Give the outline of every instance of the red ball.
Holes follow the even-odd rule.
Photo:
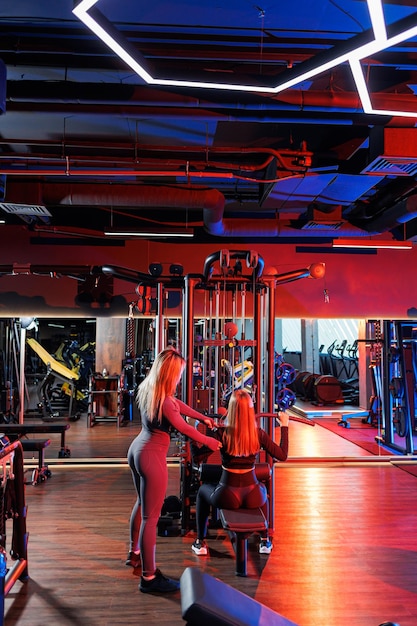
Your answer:
[[[229,339],[233,338],[238,332],[238,328],[236,324],[233,322],[226,322],[224,326],[224,332],[225,336]]]
[[[325,264],[323,263],[315,263],[311,265],[310,265],[309,269],[310,273],[310,277],[317,279],[323,278],[325,274]]]

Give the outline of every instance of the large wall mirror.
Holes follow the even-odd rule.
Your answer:
[[[146,374],[154,356],[156,318],[149,317],[109,320],[99,318],[21,318],[0,320],[1,358],[1,418],[3,423],[18,421],[20,409],[20,387],[24,379],[24,420],[33,418],[59,421],[76,417],[82,421],[93,419],[88,425],[98,425],[103,417],[102,428],[117,428],[111,417],[120,418],[120,411],[124,412],[123,418],[141,426],[134,402],[134,396],[137,386]],[[360,320],[314,320],[314,333],[305,330],[305,319],[278,319],[276,323],[276,342],[275,351],[299,373],[330,374],[341,380],[348,403],[359,405],[358,343]],[[199,393],[203,387],[212,391],[216,386],[216,379],[226,380],[227,376],[237,376],[237,370],[244,372],[243,382],[250,384],[251,353],[236,350],[232,365],[221,358],[222,370],[217,373],[208,361],[201,340],[207,333],[207,319],[197,318],[194,325],[196,345],[193,356],[193,384]],[[167,342],[181,349],[181,318],[166,318],[164,322]],[[119,349],[111,365],[102,357],[104,343]],[[76,371],[77,377],[74,388],[65,377],[67,371]],[[50,360],[63,366],[47,377]],[[247,320],[245,331],[247,339],[251,336],[252,320]],[[116,394],[122,396],[122,407],[116,407]],[[22,339],[25,345],[23,361],[20,350]],[[110,323],[114,324],[112,332],[107,331]],[[297,386],[307,383],[298,379]],[[97,393],[92,402],[91,391]],[[109,391],[104,407],[105,391]],[[131,438],[128,429],[125,435],[127,439]],[[201,398],[201,394],[196,393],[194,398]],[[111,379],[118,379],[113,385]]]

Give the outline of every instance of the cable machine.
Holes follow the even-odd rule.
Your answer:
[[[203,375],[198,393],[206,391],[205,411],[215,415],[227,407],[228,399],[235,389],[242,387],[251,393],[256,412],[260,417],[262,427],[274,440],[278,409],[290,408],[296,397],[285,385],[295,375],[292,366],[277,360],[274,348],[275,342],[275,286],[307,277],[320,278],[324,275],[324,264],[317,264],[281,275],[274,273],[263,275],[264,261],[255,251],[220,250],[206,258],[202,275],[187,275],[184,280],[182,326],[182,352],[189,365],[201,357],[201,372],[210,372],[208,377]],[[191,489],[193,482],[193,463],[189,442],[184,440],[181,454],[181,505],[182,532],[187,532],[190,523]],[[189,405],[195,405],[196,394],[193,386],[195,370],[190,366],[185,370],[181,398]],[[203,294],[206,321],[202,324],[203,332],[195,338],[196,301]],[[274,518],[273,502],[274,470],[273,459],[265,459],[271,467],[268,528],[273,532]]]
[[[377,424],[381,432],[375,439],[382,444],[400,453],[409,455],[416,453],[413,437],[417,434],[416,407],[417,354],[417,328],[415,323],[411,321],[390,320],[367,322],[372,334],[367,340],[371,346],[371,352],[374,356],[371,360],[370,368],[373,376],[372,381],[373,391],[370,402],[369,418],[365,421]]]
[[[325,264],[319,263],[283,274],[272,271],[263,275],[264,261],[254,250],[220,250],[206,258],[202,274],[182,275],[182,267],[175,264],[169,265],[169,275],[164,275],[162,263],[154,263],[149,266],[149,275],[108,266],[101,271],[117,277],[138,282],[139,301],[133,304],[140,313],[155,316],[153,344],[156,352],[173,343],[186,359],[187,364],[179,391],[184,402],[215,417],[225,412],[229,398],[235,389],[242,387],[250,392],[262,427],[274,440],[278,407],[282,410],[290,407],[295,399],[293,392],[287,388],[295,374],[294,368],[275,354],[275,289],[277,285],[307,277],[322,278],[325,272]],[[189,439],[183,437],[181,442],[180,461],[180,499],[181,533],[189,531],[192,499],[198,487]],[[175,326],[175,339],[169,336],[172,329],[166,315],[169,299],[181,305],[180,326]],[[273,493],[269,492],[269,529],[273,532]],[[261,458],[270,464],[271,476],[269,483],[272,492],[274,483],[272,459]],[[131,338],[133,319],[130,310],[127,339]],[[181,302],[176,302],[179,291]]]

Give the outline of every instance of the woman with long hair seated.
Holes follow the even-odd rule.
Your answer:
[[[257,423],[252,398],[246,390],[241,389],[234,392],[230,399],[224,428],[220,428],[212,434],[221,442],[222,473],[218,485],[203,483],[198,490],[196,504],[197,538],[192,545],[192,551],[199,556],[207,555],[208,549],[205,540],[207,532],[208,519],[211,507],[230,509],[261,507],[267,520],[268,517],[267,487],[258,481],[255,470],[255,463],[258,454],[262,448],[275,460],[284,461],[288,458],[288,431],[289,415],[284,411],[279,413],[281,437],[279,446]],[[272,543],[267,535],[261,538],[259,553],[270,554],[272,547]]]

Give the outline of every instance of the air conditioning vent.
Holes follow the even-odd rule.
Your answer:
[[[345,223],[344,221],[310,221],[302,226],[302,230],[326,230],[336,231],[340,229]]]
[[[39,205],[20,204],[14,203],[0,203],[0,208],[4,211],[9,214],[21,216],[52,216],[45,206]]]
[[[396,176],[415,176],[417,173],[417,162],[415,158],[390,156],[379,156],[360,173],[365,174],[375,174],[389,176],[391,175]]]

